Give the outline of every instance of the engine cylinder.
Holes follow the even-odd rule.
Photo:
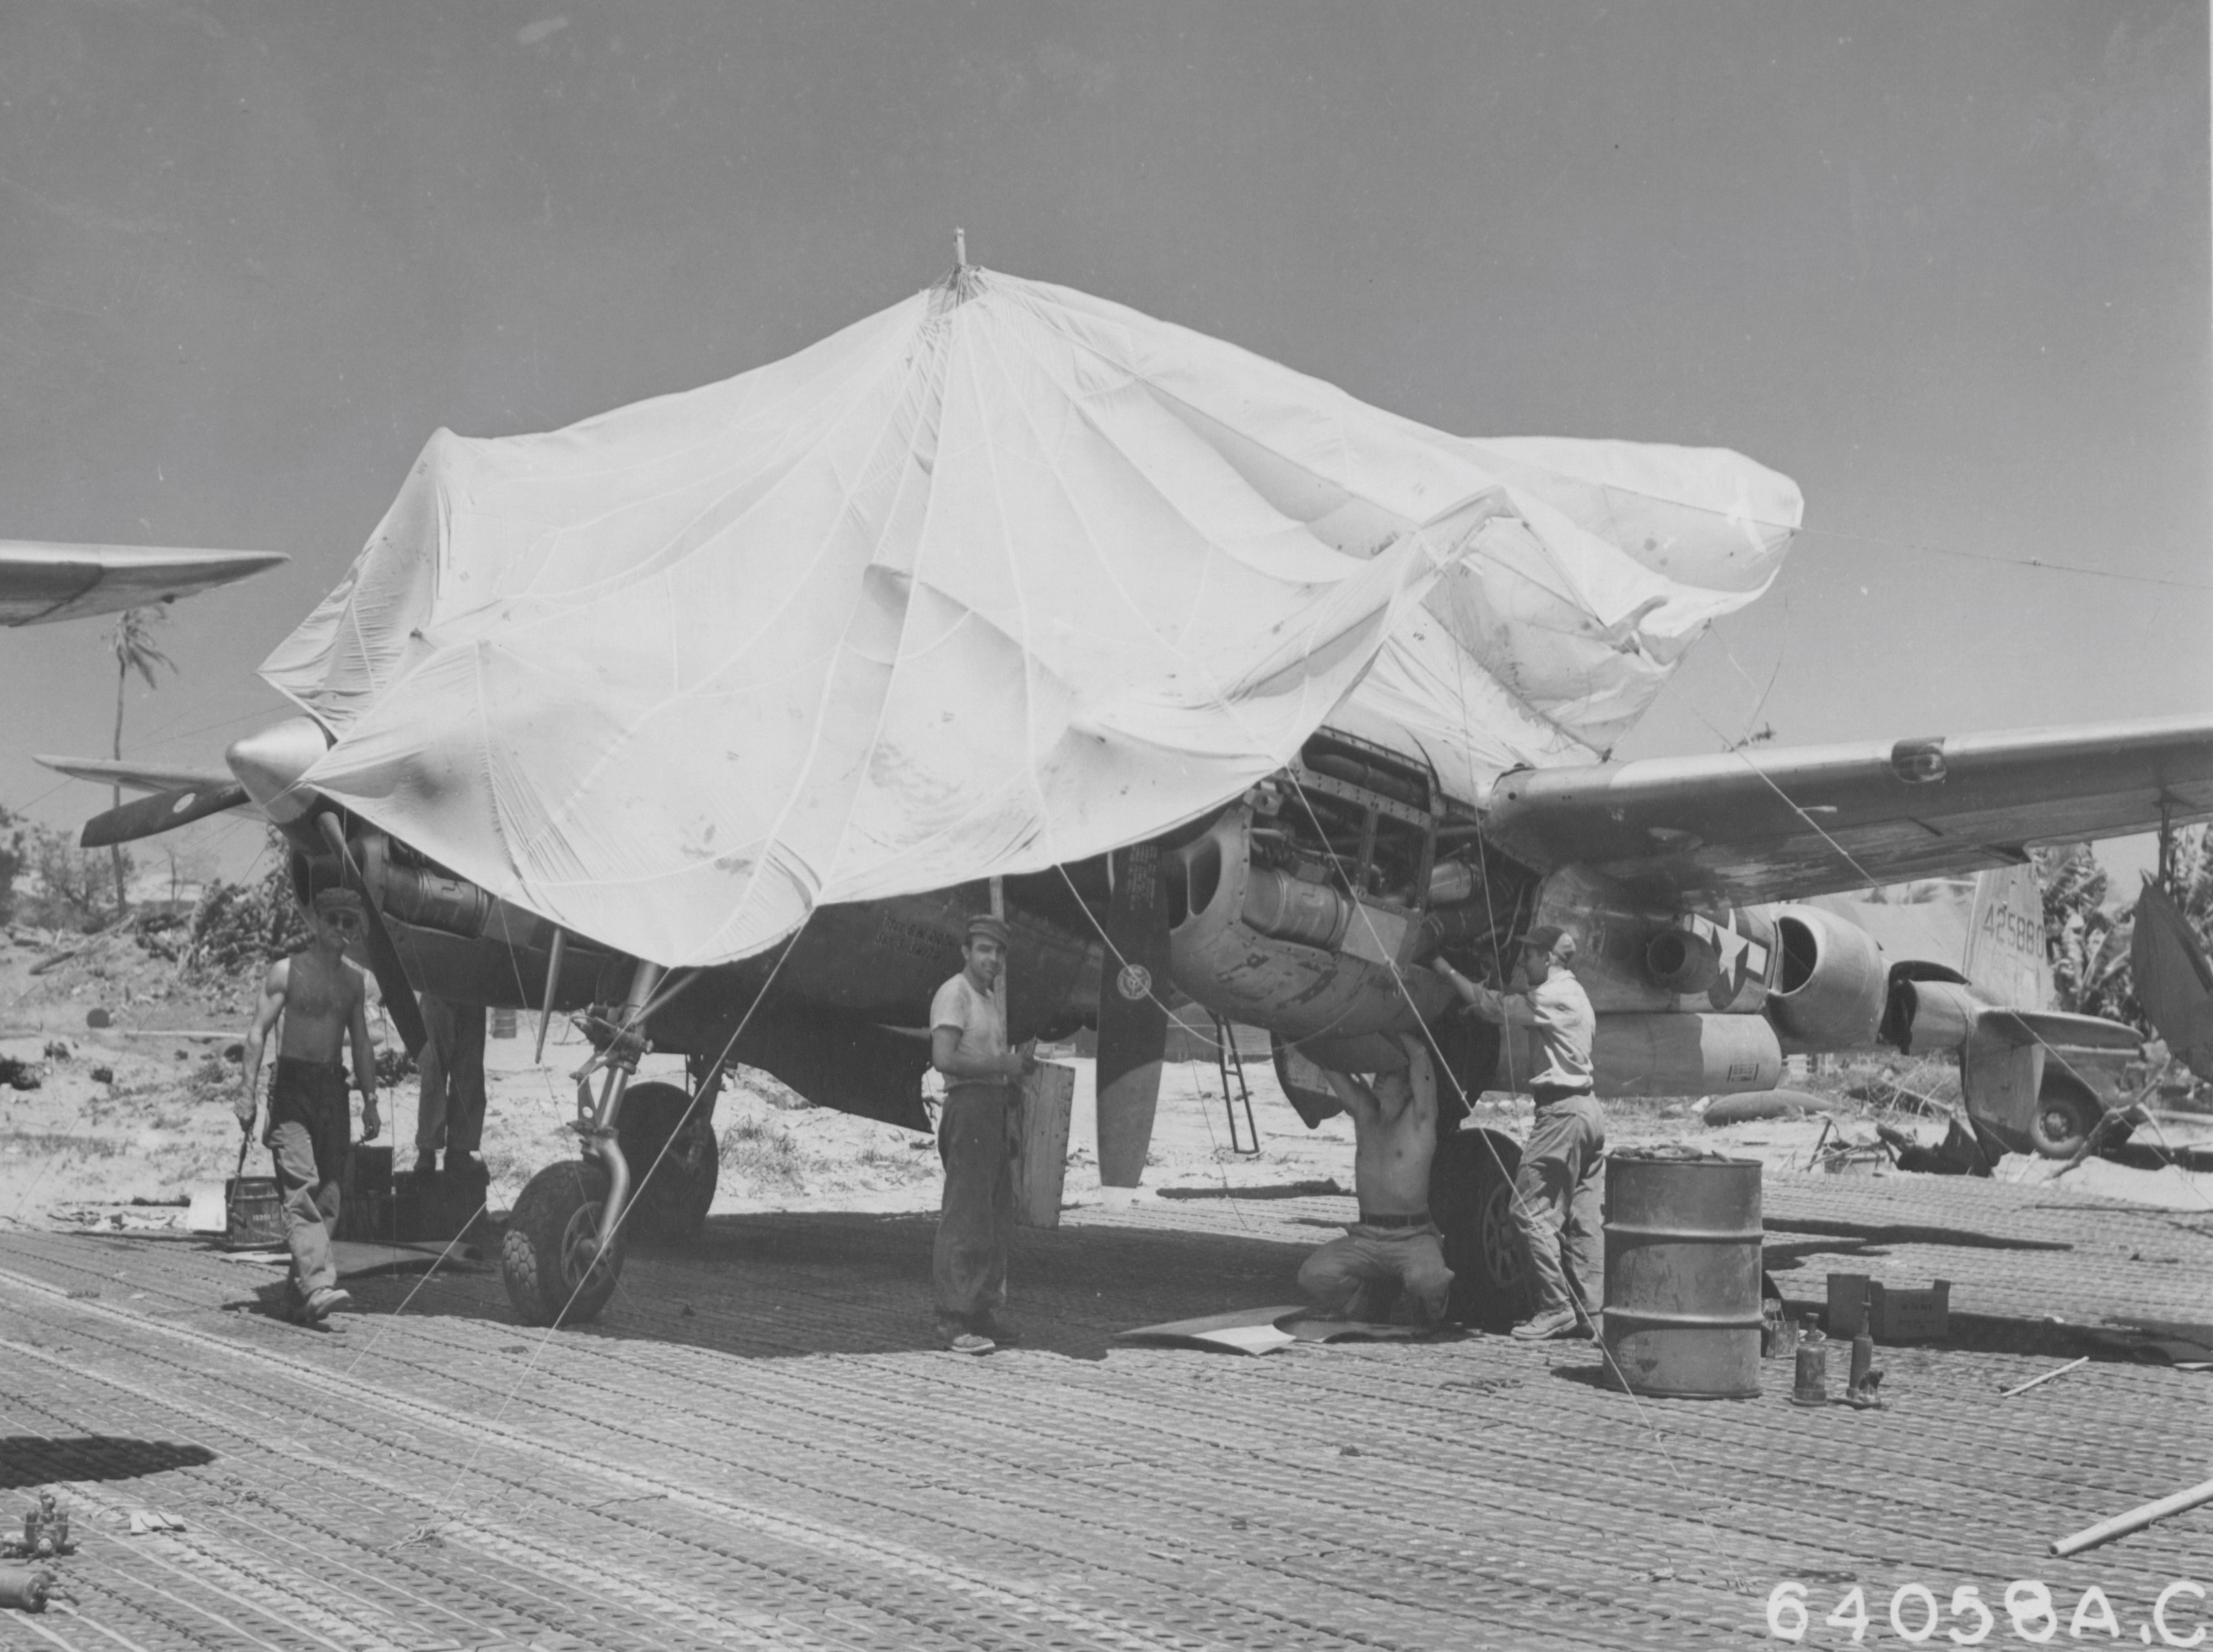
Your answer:
[[[1329,887],[1295,879],[1279,870],[1253,867],[1248,875],[1242,911],[1243,922],[1260,934],[1333,951],[1343,940],[1352,914],[1351,903]]]
[[[1774,921],[1782,958],[1776,984],[1767,997],[1768,1009],[1787,1047],[1800,1051],[1828,1051],[1870,1047],[1875,1043],[1888,993],[1887,970],[1879,946],[1869,934],[1849,921],[1815,906],[1789,905],[1775,909]]]

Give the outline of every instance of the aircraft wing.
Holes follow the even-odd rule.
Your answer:
[[[1509,772],[1494,786],[1487,838],[1540,871],[1584,863],[1650,896],[1700,896],[1742,902],[1799,899],[1868,886],[1963,874],[2025,860],[2027,845],[2124,835],[2213,816],[2213,716],[2193,716],[2108,724],[1831,747],[1763,750]]]
[[[18,626],[82,618],[175,599],[238,580],[288,560],[282,553],[0,540],[0,626]]]

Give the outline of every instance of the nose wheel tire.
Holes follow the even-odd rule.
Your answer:
[[[686,1092],[673,1083],[649,1082],[631,1084],[625,1097],[618,1126],[619,1142],[636,1183],[631,1196],[631,1210],[623,1226],[625,1234],[642,1241],[675,1241],[689,1238],[704,1224],[719,1180],[719,1148],[704,1106],[692,1109]]]
[[[587,1323],[600,1314],[617,1286],[624,1263],[623,1240],[619,1231],[604,1253],[598,1249],[597,1232],[610,1181],[605,1167],[594,1162],[569,1161],[542,1169],[527,1184],[509,1217],[502,1249],[502,1275],[511,1301],[523,1322],[535,1326]]]
[[[1445,1260],[1454,1274],[1450,1299],[1449,1316],[1460,1322],[1501,1328],[1526,1315],[1533,1295],[1528,1253],[1513,1215],[1513,1175],[1518,1166],[1519,1147],[1509,1138],[1491,1131],[1472,1130],[1456,1132],[1440,1142],[1433,1164],[1430,1198],[1432,1214],[1442,1233]]]

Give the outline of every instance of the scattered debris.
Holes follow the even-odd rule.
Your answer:
[[[186,1522],[181,1518],[151,1509],[132,1509],[129,1515],[130,1534],[136,1536],[166,1531],[181,1531],[186,1529]]]
[[[1849,1098],[1879,1110],[1913,1112],[1931,1118],[1942,1118],[1952,1113],[1951,1106],[1936,1098],[1908,1088],[1887,1078],[1878,1078],[1868,1083],[1848,1086],[1844,1093]]]
[[[42,1560],[70,1554],[75,1547],[70,1533],[70,1516],[51,1490],[40,1490],[36,1504],[24,1513],[21,1539],[10,1539],[0,1543],[0,1551],[13,1558]]]
[[[2073,1360],[2001,1393],[2000,1398],[2011,1398],[2024,1393],[2088,1362],[2088,1356],[2084,1356]]]
[[[94,1082],[111,1085],[114,1082],[114,1073],[111,1067],[105,1065],[98,1065],[92,1069],[89,1076]]]
[[[2052,1542],[2049,1550],[2053,1556],[2064,1558],[2147,1527],[2168,1515],[2213,1501],[2213,1480],[2210,1480],[2152,1503],[2147,1503]]]
[[[72,1058],[72,1052],[66,1043],[58,1040],[49,1040],[44,1046],[43,1054],[48,1060],[67,1061]]]
[[[0,1606],[36,1613],[45,1610],[53,1580],[51,1573],[30,1567],[0,1566]]]
[[[43,1086],[43,1075],[38,1064],[0,1054],[0,1080],[15,1090],[24,1092],[35,1091]]]

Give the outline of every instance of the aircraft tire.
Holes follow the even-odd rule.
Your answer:
[[[594,1256],[598,1223],[609,1185],[608,1171],[597,1162],[571,1161],[547,1167],[533,1177],[518,1198],[508,1222],[502,1246],[502,1272],[509,1298],[522,1322],[537,1326],[587,1323],[599,1314],[616,1289],[624,1263],[624,1242],[619,1231],[605,1256]]]
[[[2030,1119],[2029,1133],[2031,1144],[2038,1154],[2047,1158],[2069,1159],[2080,1148],[2103,1116],[2103,1108],[2092,1098],[2070,1087],[2047,1083],[2036,1102]]]
[[[619,1117],[618,1138],[634,1179],[631,1211],[623,1226],[637,1240],[671,1242],[691,1238],[704,1224],[719,1182],[719,1150],[716,1134],[703,1109],[686,1117],[690,1099],[679,1085],[649,1081],[630,1087]]]
[[[1494,1131],[1468,1130],[1454,1132],[1440,1141],[1432,1168],[1430,1208],[1443,1234],[1445,1260],[1454,1274],[1448,1312],[1454,1320],[1502,1329],[1526,1314],[1531,1297],[1531,1276],[1527,1250],[1512,1217],[1513,1175],[1518,1166],[1519,1147],[1509,1138]]]

